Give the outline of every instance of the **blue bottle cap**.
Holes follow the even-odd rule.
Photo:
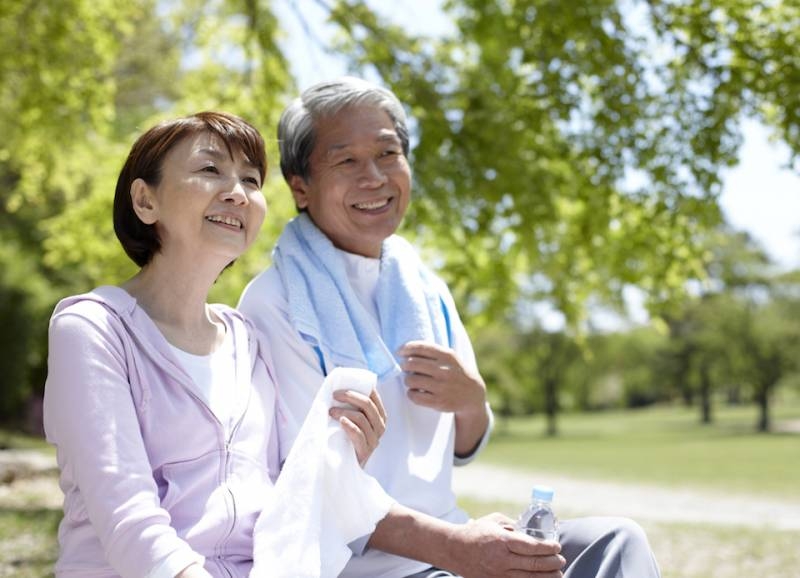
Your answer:
[[[535,500],[547,501],[548,502],[552,501],[554,494],[554,489],[548,486],[538,485],[533,487],[532,494],[532,498]]]

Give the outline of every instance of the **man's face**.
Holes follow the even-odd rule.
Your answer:
[[[405,213],[410,197],[411,175],[409,166],[393,123],[387,113],[377,107],[365,105],[349,107],[328,118],[321,119],[315,126],[315,144],[310,159],[310,175],[307,181],[296,175],[289,180],[297,207],[305,209],[318,228],[325,233],[336,247],[348,252],[370,257],[380,257],[382,241],[395,232]]]

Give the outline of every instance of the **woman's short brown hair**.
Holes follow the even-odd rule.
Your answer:
[[[154,225],[143,224],[134,211],[130,192],[132,183],[139,177],[154,188],[161,182],[163,161],[172,148],[184,138],[206,131],[220,138],[232,154],[233,150],[240,150],[251,164],[258,168],[262,184],[268,168],[263,137],[252,125],[237,116],[222,112],[207,111],[159,123],[140,136],[134,144],[121,171],[116,185],[113,212],[114,230],[127,255],[140,267],[146,265],[160,248],[161,242]]]

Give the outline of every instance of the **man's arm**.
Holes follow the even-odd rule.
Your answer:
[[[455,572],[464,578],[484,578],[526,576],[533,574],[536,578],[560,578],[565,559],[559,554],[560,548],[559,543],[537,541],[522,533],[511,531],[512,520],[500,514],[495,514],[463,524],[449,523],[396,504],[377,526],[369,541],[369,547],[402,556],[423,561],[436,567]]]

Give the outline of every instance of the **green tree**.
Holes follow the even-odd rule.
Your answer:
[[[2,0],[0,4],[0,135],[0,235],[0,296],[4,346],[0,354],[0,379],[3,383],[0,410],[4,417],[19,417],[21,404],[41,388],[48,312],[58,295],[61,282],[72,277],[75,272],[51,270],[41,259],[46,234],[40,225],[85,194],[96,159],[94,150],[105,151],[113,118],[114,63],[136,8],[130,4],[121,7],[110,1],[65,0],[59,4]]]
[[[587,349],[591,354],[587,366],[586,390],[581,392],[581,406],[587,409],[602,409],[618,407],[635,408],[646,406],[669,399],[669,379],[663,369],[662,355],[666,345],[667,338],[652,326],[640,326],[608,333],[589,335]]]
[[[271,132],[293,84],[284,59],[276,45],[277,23],[267,0],[232,0],[164,2],[142,0],[120,3],[107,0],[66,0],[58,3],[0,0],[0,135],[0,233],[0,321],[4,327],[0,357],[1,392],[0,413],[4,418],[18,417],[24,400],[39,395],[44,379],[47,319],[59,297],[123,280],[135,270],[114,239],[110,216],[116,175],[133,140],[142,129],[162,118],[209,108],[224,109],[243,116],[265,131],[273,166],[277,156]],[[215,286],[212,298],[234,304],[246,281],[267,262],[267,250],[292,207],[286,193],[276,194],[278,179],[274,177],[265,188],[272,212],[260,244],[225,274]]]
[[[796,156],[800,148],[797,98],[800,86],[800,59],[796,50],[798,3],[689,0],[657,1],[449,0],[444,7],[457,26],[453,37],[434,39],[416,37],[380,19],[364,0],[341,0],[331,4],[331,19],[345,34],[341,49],[350,56],[353,68],[375,70],[411,108],[418,143],[413,158],[417,198],[407,220],[408,228],[444,254],[445,273],[475,310],[492,317],[520,298],[547,299],[574,325],[583,321],[590,296],[617,302],[625,285],[636,284],[647,292],[654,310],[683,292],[686,279],[702,276],[703,251],[697,240],[719,222],[720,170],[736,163],[741,136],[739,120],[747,114],[773,126]]]
[[[749,304],[743,325],[740,354],[743,358],[743,375],[752,385],[752,396],[759,410],[756,430],[763,432],[770,431],[772,423],[771,410],[774,393],[779,384],[793,372],[798,372],[798,356],[800,356],[800,330],[796,321],[800,312],[800,301],[795,298],[776,297],[765,304],[759,305]]]
[[[546,420],[545,435],[555,437],[558,433],[558,415],[562,409],[565,393],[574,389],[574,372],[583,364],[582,351],[570,334],[564,331],[547,331],[538,327],[521,334],[518,367],[521,374],[520,379],[530,387],[531,395],[537,394],[539,398],[534,406],[543,412]]]
[[[766,254],[746,233],[734,231],[723,226],[705,236],[703,244],[708,255],[703,283],[696,284],[692,295],[678,306],[665,313],[664,318],[669,326],[672,376],[687,404],[697,400],[699,404],[701,423],[712,422],[712,408],[714,393],[722,386],[737,387],[747,369],[743,364],[749,354],[742,340],[749,341],[752,335],[747,317],[749,308],[767,299],[773,266]]]

